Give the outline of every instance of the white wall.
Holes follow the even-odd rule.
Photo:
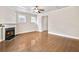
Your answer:
[[[48,31],[49,33],[62,35],[72,37],[79,38],[79,7],[67,7],[57,10],[48,12]]]
[[[26,23],[18,23],[17,21],[16,30],[17,34],[24,33],[28,32],[37,31],[38,27],[37,28],[37,24],[31,23],[31,18],[32,14],[25,13],[17,12],[17,14],[20,14],[25,15],[27,20],[26,19]]]

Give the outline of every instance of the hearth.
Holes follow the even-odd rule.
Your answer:
[[[15,27],[10,27],[12,28],[5,28],[5,40],[10,40],[15,37]]]

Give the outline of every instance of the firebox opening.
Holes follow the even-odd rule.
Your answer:
[[[11,27],[13,28],[6,28],[5,31],[5,40],[10,40],[15,37],[15,27]]]

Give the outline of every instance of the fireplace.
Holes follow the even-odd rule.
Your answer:
[[[12,28],[5,28],[5,40],[10,40],[15,37],[15,27],[10,27]]]

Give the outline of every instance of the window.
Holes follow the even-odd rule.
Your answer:
[[[18,23],[26,23],[26,16],[24,15],[18,15]]]
[[[36,17],[35,16],[31,16],[31,23],[37,23]]]

